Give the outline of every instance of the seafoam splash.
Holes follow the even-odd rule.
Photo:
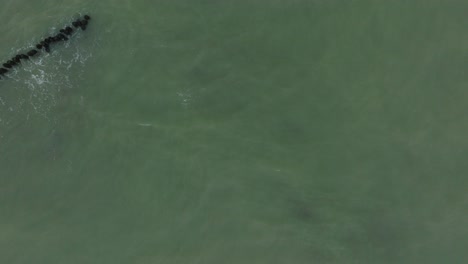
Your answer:
[[[78,32],[69,40],[53,47],[51,53],[42,52],[41,56],[32,57],[29,61],[24,61],[21,66],[14,69],[8,73],[7,78],[0,81],[0,126],[7,125],[14,120],[16,122],[29,119],[32,114],[48,120],[53,120],[50,114],[51,110],[60,102],[60,97],[63,96],[61,90],[75,89],[79,80],[83,79],[83,75],[87,61],[94,56],[92,52],[94,46],[99,45],[97,39],[90,45],[80,45],[84,36],[85,32]],[[12,50],[9,55],[21,53],[34,47],[38,40],[34,39],[24,47],[16,50]],[[52,27],[51,31],[55,32],[58,30]]]
[[[181,101],[181,105],[185,108],[187,108],[189,105],[192,99],[192,95],[191,90],[187,89],[180,90],[182,91],[177,92],[177,94]]]

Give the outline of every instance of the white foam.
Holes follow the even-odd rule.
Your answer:
[[[35,114],[48,119],[51,111],[57,104],[60,100],[59,90],[76,88],[76,84],[82,77],[86,63],[93,55],[90,49],[80,46],[80,41],[81,35],[87,33],[78,31],[67,41],[51,45],[51,53],[46,53],[40,50],[39,54],[27,61],[23,61],[20,66],[10,71],[4,81],[6,85],[18,91],[6,97],[0,98],[0,123],[6,123],[8,120],[21,118],[28,119],[30,114]],[[24,53],[34,47],[38,40],[32,40],[23,48],[13,50],[9,55],[10,58],[19,53]],[[8,116],[7,112],[1,110],[3,109],[13,112],[20,113],[20,115]],[[55,28],[50,31],[56,33]]]
[[[184,107],[188,107],[192,99],[192,94],[189,89],[185,89],[184,91],[177,92],[177,94],[181,99],[181,105]]]

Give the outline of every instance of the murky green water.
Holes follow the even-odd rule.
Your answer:
[[[0,0],[0,61],[4,61],[70,22],[79,13],[89,13],[93,18],[87,30],[76,35],[66,44],[54,46],[51,54],[37,57],[0,82],[0,263],[80,263],[270,263],[468,263],[468,162],[468,74],[468,1],[275,0],[271,1],[182,1]]]

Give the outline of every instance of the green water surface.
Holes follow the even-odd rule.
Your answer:
[[[249,263],[255,264],[468,263],[468,1],[449,0],[269,0],[214,1],[164,0],[0,0],[0,62],[27,49],[84,13],[92,15],[88,30],[75,34],[67,43],[53,45],[51,54],[42,54],[0,80],[0,263],[11,264],[131,264],[210,264]]]

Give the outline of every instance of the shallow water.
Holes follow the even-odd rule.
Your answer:
[[[468,242],[467,136],[468,57],[468,3],[461,1],[323,1],[319,0],[229,1],[165,1],[1,0],[0,61],[4,61],[53,33],[83,13],[93,16],[87,31],[77,33],[66,43],[53,46],[51,54],[41,54],[0,81],[0,263],[388,263],[466,263]]]

